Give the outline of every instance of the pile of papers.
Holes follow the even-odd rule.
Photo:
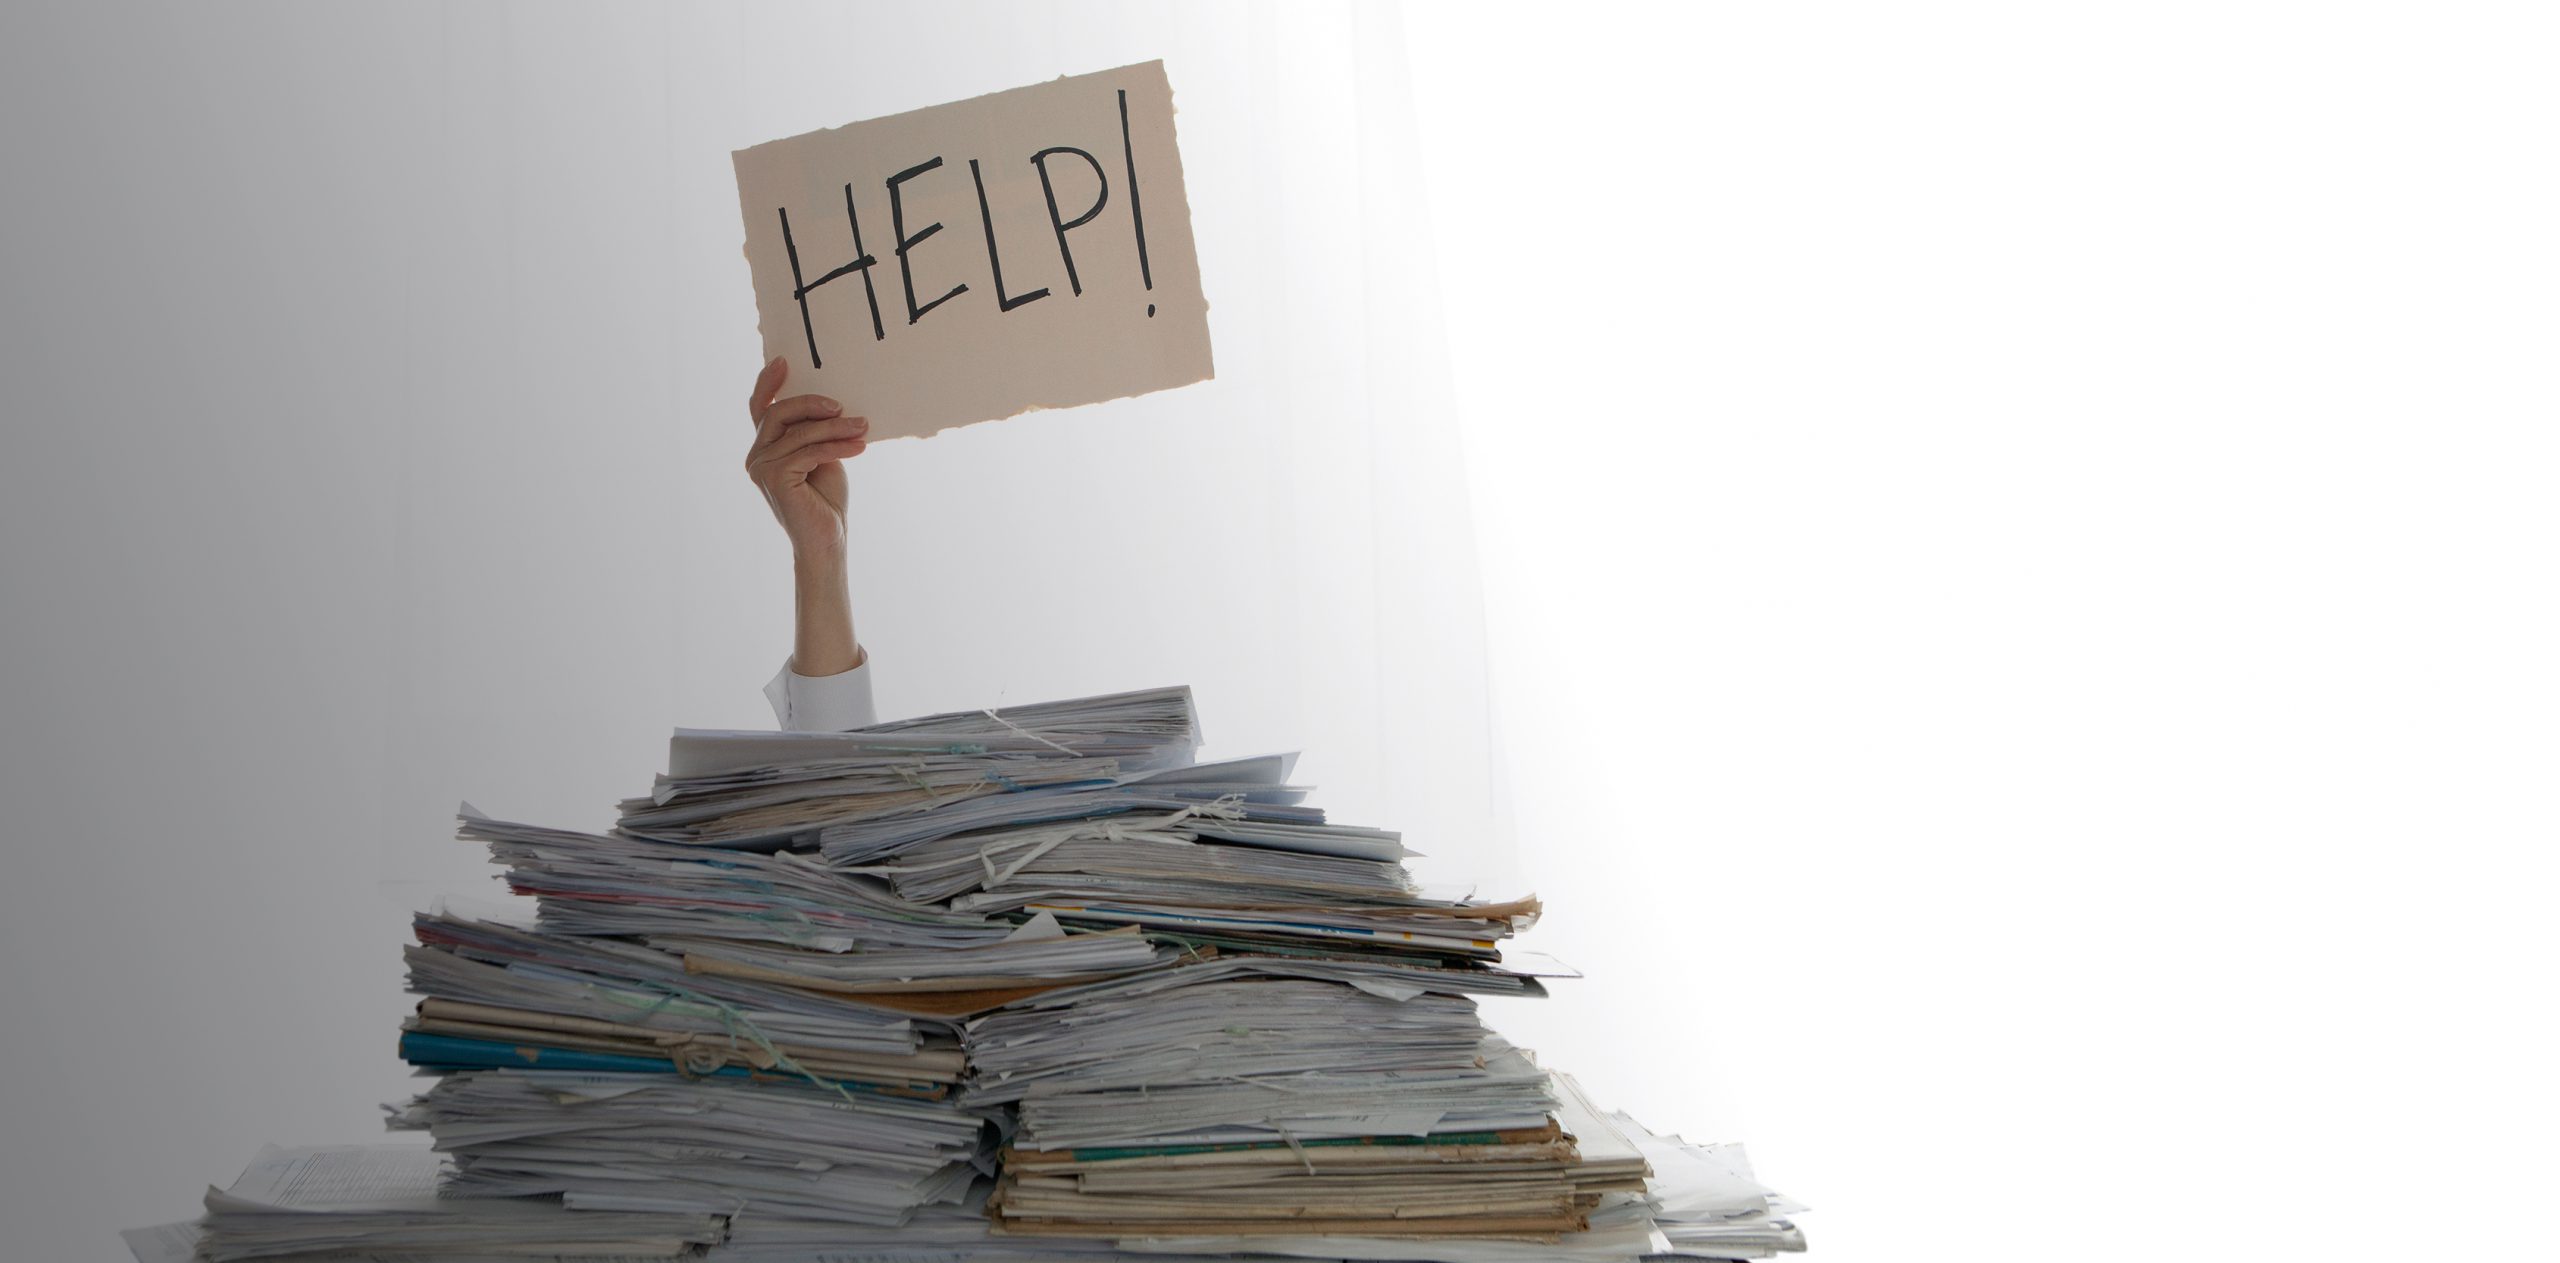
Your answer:
[[[964,1059],[949,1028],[750,981],[688,977],[680,950],[656,942],[556,934],[431,913],[416,919],[417,944],[408,949],[411,989],[425,996],[401,1033],[402,1056],[442,1080],[393,1114],[393,1127],[426,1130],[454,1162],[450,1191],[464,1197],[555,1196],[571,1209],[673,1209],[715,1215],[750,1213],[894,1227],[919,1205],[959,1202],[985,1167],[993,1132],[985,1115],[958,1102]]]
[[[1535,995],[1571,970],[1507,946],[1539,916],[1535,899],[1491,901],[1415,883],[1398,834],[1328,821],[1283,754],[1200,764],[1190,692],[1175,688],[922,718],[846,734],[678,731],[663,775],[602,835],[502,821],[464,807],[460,835],[485,847],[534,915],[501,920],[422,912],[405,955],[417,1003],[398,1048],[434,1084],[390,1111],[392,1128],[427,1132],[434,1149],[377,1151],[398,1176],[378,1204],[284,1205],[267,1170],[305,1159],[266,1155],[235,1188],[209,1192],[205,1220],[149,1239],[214,1261],[305,1253],[703,1258],[731,1263],[872,1259],[1287,1258],[1478,1261],[1760,1257],[1803,1242],[1735,1148],[1686,1146],[1605,1111],[1483,1023],[1479,998]],[[308,1161],[362,1164],[363,1149]]]
[[[434,1153],[418,1149],[343,1147],[290,1150],[271,1147],[261,1152],[230,1189],[210,1190],[192,1244],[198,1257],[213,1262],[360,1251],[444,1255],[617,1255],[637,1257],[676,1257],[722,1239],[726,1225],[718,1215],[637,1209],[583,1214],[552,1203],[514,1199],[454,1200],[438,1196],[440,1162]]]
[[[970,1100],[1017,1106],[1019,1122],[990,1211],[1008,1233],[1104,1237],[1372,1232],[1405,1237],[1582,1231],[1598,1192],[1640,1182],[1642,1164],[1589,1165],[1557,1121],[1558,1097],[1546,1073],[1482,1025],[1473,994],[1535,994],[1538,980],[1493,963],[1494,945],[1535,909],[1427,900],[1399,889],[1400,865],[1264,850],[1245,876],[1221,852],[1251,852],[1254,845],[1213,840],[1172,815],[1143,822],[1144,844],[1117,837],[1083,849],[1074,835],[1047,846],[1036,863],[999,868],[964,905],[1010,889],[1004,900],[1073,923],[1136,924],[1178,941],[1189,955],[1179,967],[1052,990],[969,1022]]]
[[[1805,1249],[1803,1234],[1786,1217],[1804,1209],[1760,1185],[1740,1144],[1697,1145],[1656,1135],[1625,1114],[1615,1114],[1613,1120],[1647,1160],[1653,1172],[1648,1191],[1648,1210],[1665,1242],[1660,1254],[1696,1258],[1747,1258]]]

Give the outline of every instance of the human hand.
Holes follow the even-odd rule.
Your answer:
[[[789,537],[796,555],[806,560],[840,557],[844,547],[847,482],[841,460],[861,454],[867,447],[867,419],[844,416],[837,401],[812,394],[776,400],[788,371],[786,360],[776,356],[758,375],[748,404],[758,430],[744,466]]]

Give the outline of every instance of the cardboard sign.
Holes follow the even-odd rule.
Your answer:
[[[761,144],[733,154],[765,353],[789,359],[786,394],[827,394],[870,421],[872,440],[920,435],[1034,409],[1068,407],[1184,385],[1213,376],[1206,315],[1175,134],[1170,87],[1160,61],[1073,77]]]

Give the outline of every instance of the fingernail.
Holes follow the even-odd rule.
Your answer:
[[[841,405],[835,401],[821,399],[815,405],[821,415],[834,415],[841,413]]]
[[[856,417],[852,419],[853,421],[853,426],[856,432],[867,432],[868,424],[867,418],[861,417]]]

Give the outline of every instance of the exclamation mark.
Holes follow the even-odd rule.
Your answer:
[[[1145,288],[1152,291],[1152,280],[1146,244],[1139,187],[1134,161],[1134,148],[1131,139],[1126,93],[1124,89],[1117,92],[1124,144],[1124,161],[1135,237]],[[1147,314],[1151,319],[1156,313],[1156,304],[1148,303]]]

